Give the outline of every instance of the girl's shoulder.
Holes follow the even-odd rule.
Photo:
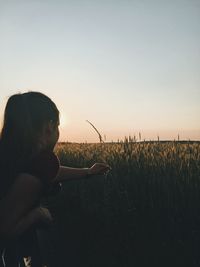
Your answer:
[[[31,159],[27,164],[24,171],[25,171],[41,179],[43,183],[48,184],[52,183],[51,182],[56,176],[59,170],[60,164],[58,157],[53,152],[49,151],[44,151],[39,154]]]

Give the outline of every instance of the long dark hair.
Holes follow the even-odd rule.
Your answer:
[[[3,169],[7,170],[6,174],[8,177],[14,177],[14,174],[29,160],[38,152],[38,145],[39,139],[43,126],[48,122],[52,122],[57,124],[59,120],[59,112],[54,102],[47,96],[39,92],[31,92],[21,93],[15,94],[9,97],[5,108],[3,126],[1,131],[0,140],[0,160],[1,174]],[[13,180],[10,178],[8,178],[8,180]]]

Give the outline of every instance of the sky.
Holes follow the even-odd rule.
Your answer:
[[[56,104],[61,113],[60,141],[79,142],[99,142],[98,135],[86,120],[94,124],[106,141],[124,140],[124,136],[135,135],[138,139],[140,131],[142,139],[149,140],[157,140],[157,136],[162,140],[172,140],[177,139],[178,133],[180,139],[200,140],[200,0],[111,0],[53,0],[0,0],[0,117],[2,122],[4,108],[8,97],[14,93],[30,91],[40,91],[49,96]]]

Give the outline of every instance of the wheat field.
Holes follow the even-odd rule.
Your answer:
[[[116,143],[79,144],[71,143],[58,144],[55,151],[63,165],[74,167],[90,167],[96,162],[106,162],[112,167],[112,171],[106,176],[97,176],[87,179],[63,183],[63,190],[58,196],[49,200],[51,209],[56,219],[56,229],[54,234],[58,240],[57,250],[55,254],[60,266],[71,266],[119,266],[123,267],[130,266],[200,266],[200,258],[199,254],[200,244],[200,142],[136,142],[130,138],[125,138],[124,140]]]

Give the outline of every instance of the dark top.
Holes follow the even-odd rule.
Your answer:
[[[0,160],[0,199],[4,197],[6,195],[13,183],[15,178],[16,177],[21,173],[27,173],[32,175],[38,178],[42,182],[43,190],[43,194],[47,194],[51,189],[52,185],[52,183],[58,172],[60,164],[58,157],[51,151],[44,151],[39,154],[26,162],[22,165],[17,167],[12,163],[13,167],[7,165],[11,165],[4,162],[3,164],[3,160]]]
[[[58,172],[60,165],[60,163],[58,157],[52,152],[46,151],[41,153],[30,161],[26,165],[20,172],[28,173],[35,176],[41,180],[43,187],[43,193],[47,195],[49,191],[51,191],[53,183],[52,183]]]

